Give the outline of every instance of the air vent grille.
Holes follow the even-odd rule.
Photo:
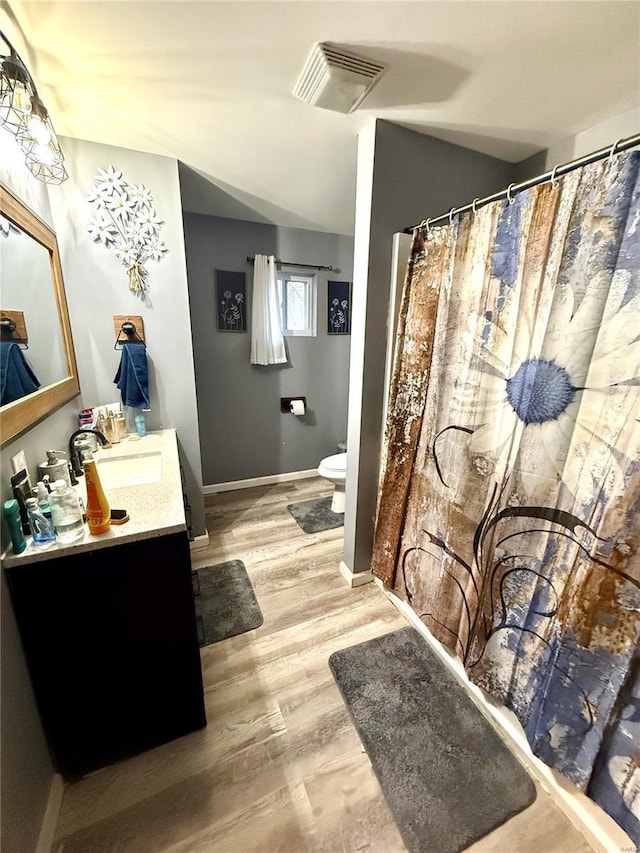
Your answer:
[[[313,49],[293,91],[294,96],[307,103],[323,108],[346,113],[353,111],[358,107],[385,71],[385,66],[364,57],[347,52],[327,43],[318,43]]]

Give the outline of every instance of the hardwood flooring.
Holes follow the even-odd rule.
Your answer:
[[[329,494],[329,484],[316,478],[210,496],[206,500],[209,546],[192,553],[194,569],[235,558],[245,563],[265,618],[258,630],[205,647],[201,652],[208,719],[207,728],[100,771],[66,788],[54,849],[58,853],[246,853],[364,851],[395,853],[405,849],[326,662],[333,652],[408,624],[373,583],[350,590],[337,570],[342,554],[342,528],[307,536],[287,512],[286,504]],[[592,849],[541,788],[534,805],[469,849],[475,853],[585,853]]]

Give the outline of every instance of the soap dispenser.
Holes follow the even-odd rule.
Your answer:
[[[46,462],[38,464],[39,480],[43,480],[46,475],[48,479],[51,483],[61,479],[65,480],[68,486],[72,486],[69,473],[68,463],[62,452],[54,450],[46,450],[47,458]]]
[[[43,481],[37,481],[36,488],[34,491],[34,496],[37,497],[38,504],[44,516],[49,519],[51,518],[51,508],[49,502],[49,493]]]

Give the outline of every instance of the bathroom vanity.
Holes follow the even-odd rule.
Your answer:
[[[97,454],[98,470],[111,508],[127,509],[131,520],[98,537],[85,532],[83,540],[43,551],[30,544],[26,551],[3,560],[36,699],[56,769],[66,778],[76,777],[206,726],[200,658],[191,577],[191,566],[175,430],[160,430],[138,441],[127,440]]]

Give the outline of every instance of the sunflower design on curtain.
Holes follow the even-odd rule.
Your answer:
[[[640,154],[630,152],[568,174],[556,188],[546,183],[426,234],[416,229],[403,295],[375,531],[373,571],[410,603],[432,633],[460,656],[471,679],[517,713],[535,753],[596,799],[638,843],[640,839],[640,336]]]

